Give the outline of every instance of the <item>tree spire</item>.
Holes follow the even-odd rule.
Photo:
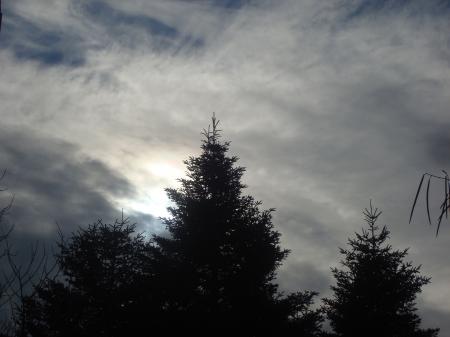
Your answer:
[[[215,117],[215,112],[213,112],[212,120],[212,124],[208,125],[208,129],[203,129],[202,134],[204,137],[205,135],[206,141],[204,142],[209,143],[216,144],[218,140],[219,137],[220,139],[220,132],[223,130],[218,129],[218,127],[220,120],[217,120],[216,115]]]
[[[379,208],[374,208],[372,204],[372,200],[370,200],[370,203],[369,208],[364,208],[364,209],[363,213],[365,222],[369,225],[369,230],[371,235],[370,240],[371,240],[372,248],[375,248],[377,239],[376,232],[379,228],[376,225],[377,218],[383,213],[377,209]]]

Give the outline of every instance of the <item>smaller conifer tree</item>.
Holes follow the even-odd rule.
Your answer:
[[[429,337],[436,337],[439,329],[420,329],[421,320],[417,313],[415,300],[422,287],[430,282],[430,278],[420,275],[420,267],[414,267],[411,262],[403,262],[409,250],[394,250],[387,242],[390,233],[385,225],[380,229],[376,226],[376,222],[381,213],[370,205],[369,209],[365,209],[363,213],[369,228],[357,234],[355,239],[349,239],[350,249],[339,249],[344,258],[341,263],[344,269],[332,268],[337,284],[331,288],[334,292],[333,298],[325,299],[324,309],[336,336],[349,337],[358,336],[375,337],[410,337],[414,336]]]
[[[135,226],[123,218],[113,224],[104,224],[101,220],[85,228],[81,228],[66,241],[62,236],[59,244],[59,251],[55,256],[60,270],[59,277],[49,278],[34,288],[34,296],[29,296],[22,304],[22,311],[28,319],[24,328],[27,332],[27,336],[40,337],[62,337],[105,336],[109,337],[135,335],[146,326],[148,314],[157,320],[154,309],[157,295],[153,285],[152,258],[153,246],[139,233],[135,234]]]

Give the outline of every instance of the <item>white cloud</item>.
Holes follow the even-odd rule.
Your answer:
[[[232,148],[248,171],[245,177],[249,190],[268,207],[277,207],[275,219],[284,235],[283,242],[293,251],[284,268],[295,270],[295,265],[313,261],[317,270],[327,274],[328,266],[337,264],[338,246],[362,226],[360,209],[367,206],[370,198],[384,211],[384,219],[390,226],[394,246],[411,246],[411,259],[433,278],[433,285],[426,287],[423,297],[426,304],[445,310],[450,304],[438,291],[448,286],[450,269],[446,249],[450,241],[448,226],[444,225],[441,236],[435,241],[433,229],[422,225],[419,217],[410,226],[406,222],[419,175],[426,171],[436,172],[449,163],[447,156],[450,96],[447,89],[450,84],[448,30],[448,16],[433,13],[434,2],[428,2],[431,11],[415,11],[414,7],[388,11],[372,10],[351,18],[347,15],[358,5],[359,1],[266,1],[237,10],[214,7],[203,1],[109,1],[112,7],[129,15],[149,16],[179,32],[168,48],[158,50],[158,39],[130,24],[127,33],[116,39],[108,26],[91,20],[80,12],[80,1],[32,1],[20,0],[10,9],[48,30],[60,27],[86,39],[81,45],[87,62],[79,67],[43,67],[38,61],[16,60],[11,50],[0,50],[2,73],[0,80],[1,119],[5,125],[25,126],[78,145],[87,154],[120,171],[137,186],[140,200],[118,200],[142,211],[147,200],[159,198],[164,187],[175,185],[174,176],[184,171],[181,160],[198,152],[200,133],[214,110],[222,121],[225,137],[233,141]],[[163,174],[147,169],[152,165],[169,168]],[[185,42],[186,35],[203,42],[197,46]],[[142,42],[130,48],[124,36]],[[162,209],[162,205],[155,202],[148,210]]]

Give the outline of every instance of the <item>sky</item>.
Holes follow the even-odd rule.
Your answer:
[[[365,226],[361,211],[371,202],[383,211],[379,225],[388,224],[394,249],[410,248],[408,258],[432,279],[417,300],[424,327],[441,327],[441,336],[450,336],[450,221],[443,223],[439,237],[435,237],[436,228],[427,224],[423,197],[419,198],[414,220],[409,224],[409,214],[420,177],[425,172],[440,174],[441,170],[450,169],[450,0],[42,0],[4,0],[0,46],[0,167],[6,169],[2,201],[15,196],[9,219],[15,226],[14,235],[19,243],[53,238],[58,224],[67,234],[100,218],[109,223],[123,212],[150,234],[165,231],[159,218],[167,215],[168,200],[163,188],[178,186],[177,179],[185,175],[184,159],[200,153],[201,130],[209,125],[213,111],[220,120],[223,138],[231,141],[231,153],[240,157],[239,164],[245,167],[246,192],[263,201],[263,208],[275,208],[274,225],[282,234],[282,245],[292,252],[279,271],[277,280],[285,291],[315,290],[328,297],[333,280],[330,267],[340,265],[339,247],[345,247],[348,238]],[[431,186],[432,215],[435,220],[443,187],[434,181]]]

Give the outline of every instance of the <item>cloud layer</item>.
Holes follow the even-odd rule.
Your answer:
[[[285,289],[314,288],[326,296],[331,279],[330,266],[339,264],[338,247],[346,245],[346,239],[363,226],[360,210],[371,200],[384,211],[382,220],[390,225],[394,247],[411,247],[410,258],[434,279],[424,290],[421,300],[426,323],[441,325],[443,336],[448,334],[450,268],[447,260],[450,232],[445,225],[437,241],[419,210],[413,224],[406,223],[419,176],[425,172],[437,173],[449,167],[450,45],[449,1],[436,0],[372,1],[354,0],[318,1],[205,1],[147,1],[19,0],[4,4],[4,20],[0,36],[1,166],[13,169],[9,187],[16,196],[16,223],[29,232],[44,231],[55,219],[72,226],[115,215],[122,208],[140,218],[147,214],[148,229],[159,230],[153,217],[164,216],[167,202],[162,188],[176,185],[176,178],[184,175],[183,159],[199,152],[199,137],[213,111],[221,118],[225,138],[232,140],[232,149],[247,169],[248,191],[269,207],[276,207],[275,221],[283,236],[283,244],[293,251],[280,272],[280,282]],[[433,201],[439,202],[439,185],[433,185]]]

